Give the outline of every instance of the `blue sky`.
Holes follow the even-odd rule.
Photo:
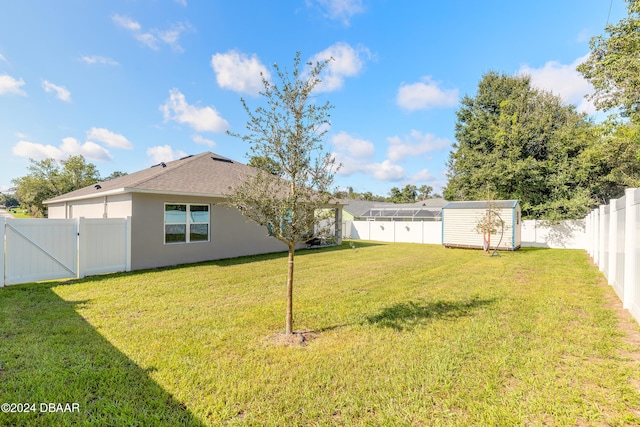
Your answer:
[[[533,2],[456,0],[442,1],[343,0],[235,1],[205,0],[67,0],[47,1],[21,0],[0,5],[0,191],[7,191],[13,179],[28,174],[29,159],[64,158],[82,153],[105,177],[114,171],[132,172],[186,155],[209,151],[246,163],[249,146],[224,132],[243,132],[247,117],[239,100],[242,96],[252,108],[261,104],[259,71],[273,75],[272,63],[290,68],[297,50],[305,61],[333,57],[317,99],[330,101],[335,107],[325,145],[343,165],[336,177],[336,185],[386,195],[393,186],[429,184],[439,191],[446,182],[446,162],[454,138],[455,114],[462,96],[475,94],[479,79],[488,71],[531,74],[535,85],[554,92],[589,114],[595,110],[583,97],[592,89],[574,69],[589,52],[589,37],[602,33],[607,20],[613,24],[627,15],[624,0],[540,0]]]

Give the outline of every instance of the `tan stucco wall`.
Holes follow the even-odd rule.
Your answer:
[[[267,236],[267,230],[241,215],[239,211],[226,207],[220,199],[185,196],[174,196],[143,194],[133,194],[132,231],[132,269],[135,270],[241,256],[282,251],[287,249],[285,245],[277,240]],[[211,238],[209,242],[177,244],[164,244],[164,203],[188,203],[211,204],[210,216]]]
[[[65,203],[48,204],[48,218],[55,219],[63,219],[84,217],[85,218],[125,218],[132,215],[131,194],[119,194],[117,195],[103,196],[85,200],[81,200]]]

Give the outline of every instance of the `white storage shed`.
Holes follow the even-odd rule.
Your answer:
[[[482,249],[484,245],[484,236],[478,229],[478,224],[492,206],[504,225],[496,228],[496,233],[491,235],[491,249],[497,245],[499,250],[518,250],[521,245],[521,208],[518,200],[499,200],[497,201],[460,201],[447,203],[442,209],[442,242],[445,247],[453,247]]]

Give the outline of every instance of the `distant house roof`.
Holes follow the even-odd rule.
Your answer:
[[[443,209],[485,209],[489,208],[489,201],[452,201],[454,202],[449,202],[443,206]],[[518,204],[518,200],[498,200],[490,202],[498,209],[511,208],[515,208]]]
[[[366,217],[369,212],[373,209],[379,210],[383,208],[390,209],[398,209],[411,208],[413,209],[422,207],[439,209],[447,203],[447,201],[441,198],[435,198],[433,199],[427,199],[413,203],[399,204],[388,202],[371,201],[346,199],[342,201],[345,205],[342,209],[356,217]]]
[[[343,210],[349,213],[355,217],[362,217],[367,211],[373,207],[380,206],[395,205],[390,202],[385,202],[373,201],[361,200],[345,199],[341,202],[345,204]]]

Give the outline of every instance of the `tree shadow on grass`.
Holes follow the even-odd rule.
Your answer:
[[[433,302],[413,301],[398,303],[385,308],[379,313],[366,318],[366,323],[386,328],[391,328],[397,331],[411,330],[420,325],[432,320],[452,320],[458,318],[472,315],[474,311],[494,303],[497,299],[482,299],[475,297],[465,301],[444,301],[442,300]]]
[[[59,283],[50,282],[25,286],[18,285],[0,289],[0,395],[3,403],[33,403],[28,412],[0,412],[0,425],[28,426],[87,425],[112,426],[124,425],[175,426],[202,426],[201,422],[181,403],[148,376],[155,368],[142,369],[108,341],[75,310],[77,306],[86,303],[82,301],[69,302],[62,299],[51,289]],[[67,412],[52,412],[50,403],[63,405]]]

